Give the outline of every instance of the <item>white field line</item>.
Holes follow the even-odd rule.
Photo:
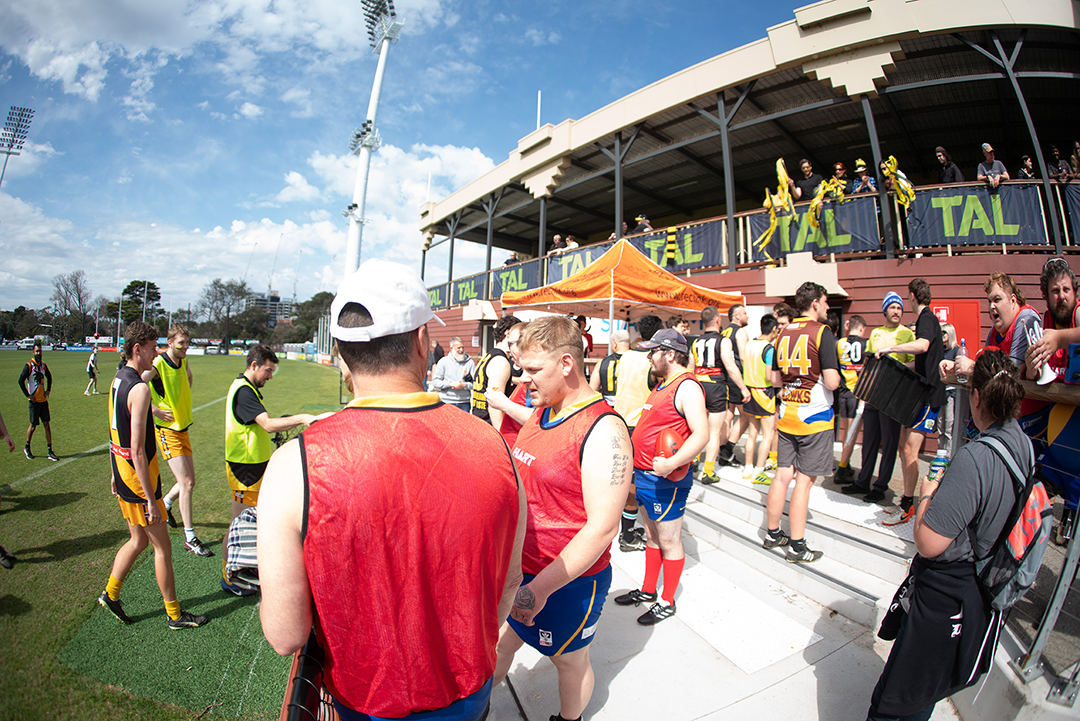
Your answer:
[[[109,447],[109,443],[106,443],[65,458],[58,462],[46,466],[40,470],[26,476],[3,486],[0,486],[0,490],[11,490],[29,481],[33,480],[49,473],[60,467],[98,452]],[[226,397],[224,396],[194,409],[194,413],[217,403],[224,401]]]
[[[251,621],[255,616],[259,609],[260,603],[258,603],[252,608],[252,612],[244,626],[242,633],[234,647],[232,655],[224,670],[222,678],[218,688],[213,698],[212,703],[216,704],[219,700],[221,691],[225,682],[228,677],[231,664],[237,653],[251,625]]]

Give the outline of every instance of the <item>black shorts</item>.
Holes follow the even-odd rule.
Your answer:
[[[96,370],[88,370],[88,375],[91,380],[95,379],[96,377]]]
[[[727,391],[727,399],[728,406],[741,406],[743,402],[742,398],[743,398],[742,392],[737,384],[729,378],[725,380]]]
[[[48,401],[40,402],[36,402],[30,399],[29,404],[29,421],[31,426],[36,426],[40,423],[49,423],[51,419]]]
[[[727,409],[727,405],[728,393],[726,384],[722,376],[713,375],[711,376],[696,376],[704,388],[706,409],[708,413],[724,413]]]
[[[841,418],[854,418],[856,414],[859,400],[844,384],[838,390],[839,414]]]

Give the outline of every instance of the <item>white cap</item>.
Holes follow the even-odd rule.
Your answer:
[[[378,259],[372,259],[365,262],[354,272],[344,278],[331,305],[331,336],[343,342],[366,342],[378,338],[416,330],[433,319],[444,325],[446,324],[431,311],[429,292],[415,271],[404,265]],[[372,325],[360,327],[341,327],[337,322],[342,311],[347,303],[356,303],[363,306],[372,317]]]

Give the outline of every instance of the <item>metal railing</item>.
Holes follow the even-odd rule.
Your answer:
[[[734,213],[736,270],[783,264],[786,253],[804,250],[839,261],[886,257],[890,252],[902,256],[999,252],[1058,249],[1049,231],[1048,213],[1055,213],[1061,221],[1063,250],[1076,251],[1080,214],[1080,186],[1054,184],[1054,208],[1046,209],[1039,181],[1006,181],[998,192],[989,192],[983,183],[922,186],[916,189],[916,202],[906,210],[891,192],[888,197],[892,207],[890,228],[884,228],[878,194],[848,195],[843,203],[825,202],[818,229],[808,222],[809,203],[797,203],[795,216],[780,213],[778,227],[768,247],[762,248],[760,241],[769,221],[769,211],[762,209]],[[433,309],[443,309],[467,304],[471,300],[494,300],[505,290],[526,290],[557,282],[575,274],[612,246],[606,241],[557,255],[526,260],[429,287]],[[667,270],[689,276],[696,271],[729,271],[727,215],[657,229],[651,233],[626,237],[635,246]],[[668,248],[673,250],[674,261],[668,260]]]

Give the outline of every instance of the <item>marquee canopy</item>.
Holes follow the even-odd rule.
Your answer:
[[[583,270],[567,279],[532,290],[505,293],[500,297],[503,308],[511,311],[528,309],[625,320],[659,312],[689,316],[695,316],[710,305],[725,313],[733,305],[746,303],[743,294],[709,290],[679,278],[655,264],[624,238],[603,255]]]

